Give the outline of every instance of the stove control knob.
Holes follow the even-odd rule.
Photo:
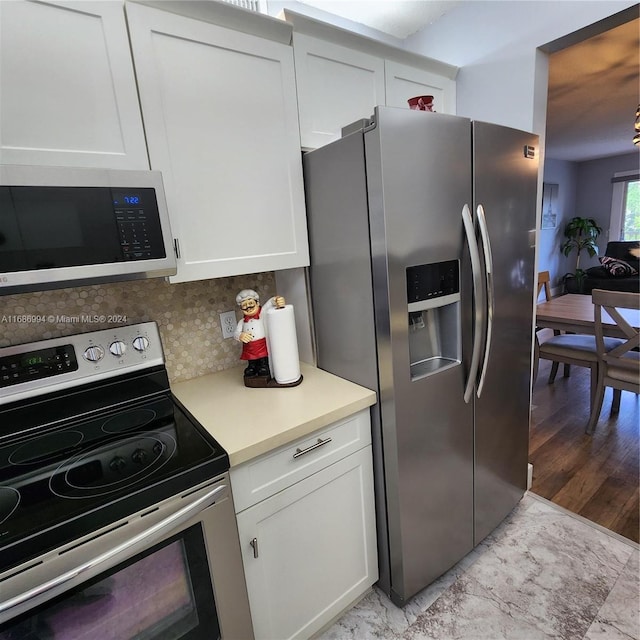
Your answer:
[[[97,345],[86,348],[83,355],[87,361],[92,362],[97,362],[101,360],[104,356],[104,349]]]
[[[133,346],[136,351],[140,352],[144,352],[148,348],[149,344],[149,340],[144,336],[137,336],[133,341]]]
[[[109,465],[110,469],[115,472],[121,472],[126,466],[126,460],[121,456],[116,456],[110,461]]]
[[[132,453],[131,457],[133,462],[141,465],[146,463],[148,457],[147,453],[144,449],[138,448]]]
[[[122,341],[118,340],[111,343],[109,347],[110,353],[117,357],[123,356],[126,351],[126,344]]]

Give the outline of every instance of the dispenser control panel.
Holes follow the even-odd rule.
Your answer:
[[[407,296],[409,304],[460,293],[459,260],[451,260],[442,262],[407,267]]]

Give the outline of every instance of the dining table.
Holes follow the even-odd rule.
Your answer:
[[[590,295],[576,294],[567,294],[536,304],[536,327],[558,329],[563,332],[595,335],[595,321],[594,316],[595,306]],[[607,313],[603,310],[603,332],[606,336],[617,337],[625,337]],[[619,309],[620,313],[633,328],[640,328],[640,309]]]

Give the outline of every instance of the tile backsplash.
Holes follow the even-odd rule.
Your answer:
[[[173,382],[187,380],[207,373],[227,369],[240,364],[240,344],[232,339],[222,340],[219,312],[234,310],[239,320],[241,314],[235,303],[235,296],[243,288],[255,288],[263,302],[276,293],[274,273],[265,273],[178,284],[170,284],[162,278],[4,296],[0,297],[0,347],[147,321],[156,321],[161,333],[169,378]]]

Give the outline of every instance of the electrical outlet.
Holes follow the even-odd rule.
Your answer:
[[[236,316],[234,311],[228,311],[219,314],[220,318],[220,322],[222,331],[223,339],[232,338],[237,325],[237,321]]]

